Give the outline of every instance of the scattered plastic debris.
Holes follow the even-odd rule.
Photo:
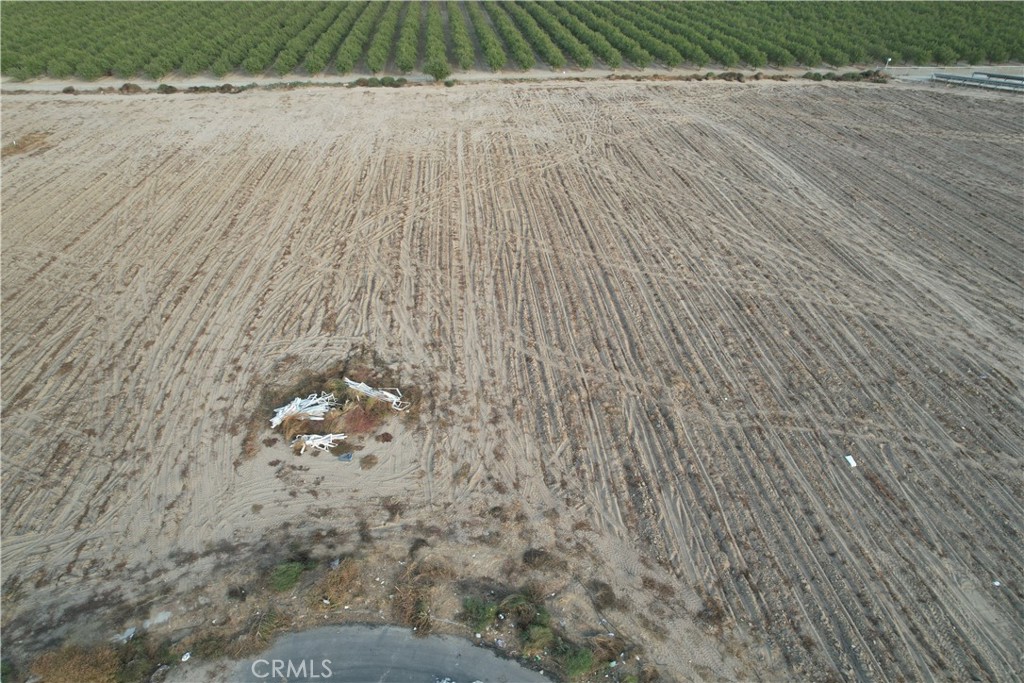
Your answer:
[[[307,419],[314,421],[322,421],[327,411],[336,406],[337,402],[333,393],[322,392],[319,396],[314,393],[305,398],[297,397],[285,406],[275,409],[274,417],[270,420],[272,428],[276,428],[288,417],[295,415],[301,415]]]
[[[143,630],[148,629],[154,626],[165,623],[171,618],[172,614],[170,611],[161,611],[156,616],[151,619],[148,619],[143,622]]]
[[[999,581],[993,581],[992,584],[995,587],[999,587],[1001,586],[1001,582]]]
[[[348,452],[350,453],[346,453],[338,455],[337,458],[340,462],[351,462],[353,458],[353,452]]]
[[[337,434],[328,434],[324,435],[310,434],[297,436],[292,443],[293,446],[301,441],[302,445],[300,455],[305,454],[307,447],[327,452],[343,440],[347,438],[346,434],[341,433]]]
[[[384,402],[390,403],[394,410],[403,411],[410,407],[410,403],[402,401],[402,395],[399,389],[393,387],[381,389],[375,389],[362,382],[358,383],[353,381],[346,377],[344,381],[348,387],[358,392]]]
[[[137,627],[128,627],[123,633],[113,636],[111,640],[115,642],[126,643],[134,637],[137,631]]]
[[[191,657],[191,652],[187,652],[182,655],[181,659],[182,663],[188,661]]]
[[[857,466],[857,465],[854,459],[851,455],[847,455],[845,456],[851,468]]]

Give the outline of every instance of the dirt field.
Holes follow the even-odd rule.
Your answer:
[[[5,96],[2,105],[3,610],[5,647],[28,651],[60,638],[88,638],[166,609],[185,627],[196,597],[279,534],[333,528],[352,534],[363,517],[382,538],[407,539],[409,524],[440,526],[454,543],[495,530],[504,534],[487,573],[531,545],[557,549],[577,576],[608,581],[626,604],[612,615],[664,674],[685,678],[1013,679],[1024,669],[1022,406],[1024,121],[1018,96],[923,87],[784,83],[600,83],[480,85],[447,89],[254,91],[232,96]],[[374,350],[424,396],[417,425],[372,448],[380,463],[371,469],[308,456],[286,476],[266,463],[291,456],[278,444],[243,459],[245,429],[263,389],[343,359],[357,347]],[[400,526],[379,511],[382,496],[399,496],[407,506]],[[523,511],[514,529],[485,515],[497,505]]]

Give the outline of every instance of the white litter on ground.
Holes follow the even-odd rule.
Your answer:
[[[406,410],[411,404],[403,401],[401,391],[397,388],[392,387],[381,389],[376,389],[361,382],[357,383],[345,377],[344,381],[348,387],[358,392],[384,402],[390,403],[393,409],[400,411]]]
[[[846,459],[851,467],[855,467],[858,465],[857,464],[854,459],[851,455],[845,455]]]
[[[286,417],[297,415],[301,415],[312,421],[322,421],[326,412],[338,404],[333,393],[323,392],[318,396],[314,393],[305,398],[297,397],[285,406],[275,409],[274,417],[270,420],[272,429],[278,427]]]
[[[303,445],[299,455],[305,454],[307,447],[317,449],[326,452],[348,437],[345,433],[336,434],[316,435],[317,434],[301,435],[293,439],[292,446],[301,440]]]

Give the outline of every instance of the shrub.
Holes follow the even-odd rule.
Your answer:
[[[482,630],[493,624],[498,612],[498,604],[475,597],[469,597],[463,600],[463,611],[459,617],[468,624],[475,630]]]
[[[549,627],[541,625],[531,625],[525,632],[522,639],[522,645],[523,653],[528,656],[538,655],[544,652],[554,641],[554,633]]]
[[[584,676],[592,670],[594,665],[594,660],[593,653],[587,648],[575,646],[570,643],[562,642],[556,653],[556,659],[563,668],[567,678],[574,679]]]
[[[444,81],[444,85],[447,87],[452,87],[455,85],[456,81],[452,79],[448,79]]]

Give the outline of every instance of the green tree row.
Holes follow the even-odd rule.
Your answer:
[[[163,0],[112,2],[28,2],[0,2],[0,68],[3,74],[24,80],[46,75],[56,78],[147,77],[158,80],[172,73],[224,75],[232,71],[285,74],[297,71],[347,73],[363,65],[374,74],[388,69],[390,57],[396,71],[409,72],[419,68],[432,75],[481,63],[496,71],[513,64],[523,70],[540,61],[557,70],[571,64],[584,68],[597,64],[606,68],[689,65],[764,66],[879,64],[891,57],[894,64],[931,64],[1024,61],[1024,10],[1015,2],[828,2],[810,1],[785,3],[633,1],[584,2],[519,0],[422,2],[308,1],[180,3]]]

